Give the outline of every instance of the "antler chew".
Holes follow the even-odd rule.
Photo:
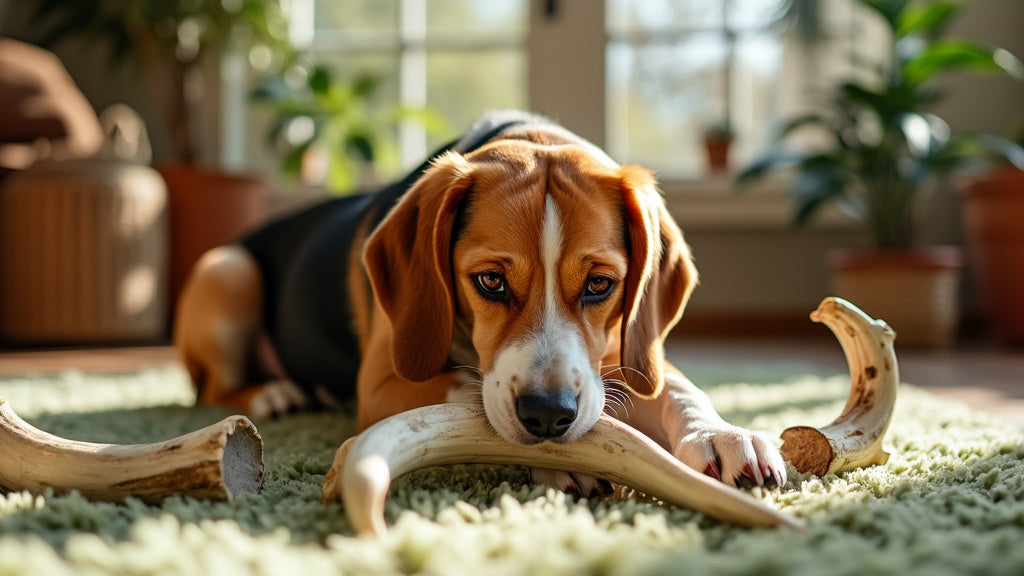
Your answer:
[[[381,421],[341,446],[323,484],[322,493],[325,501],[343,500],[350,523],[359,534],[385,535],[384,505],[391,478],[419,468],[458,463],[482,463],[528,465],[587,473],[629,486],[667,501],[701,511],[712,517],[750,527],[802,526],[795,518],[770,508],[737,490],[707,477],[685,466],[648,438],[617,420],[603,415],[591,432],[572,444],[543,443],[530,446],[512,444],[498,437],[487,422],[482,408],[471,404],[443,404],[414,409]]]
[[[786,429],[781,436],[784,442],[781,449],[784,458],[795,466],[798,471],[823,476],[860,467],[886,463],[889,456],[882,448],[882,442],[891,418],[899,381],[898,367],[893,344],[895,333],[884,321],[873,319],[846,300],[831,297],[825,299],[811,315],[812,320],[825,324],[839,340],[850,368],[851,390],[849,398],[841,415],[827,426],[820,428],[801,426]]]
[[[160,443],[133,445],[116,445],[84,442],[65,439],[34,428],[16,415],[5,400],[0,396],[0,490],[40,493],[51,487],[57,494],[78,490],[86,499],[117,502],[131,496],[153,504],[175,494],[203,499],[231,499],[239,493],[258,493],[263,479],[263,442],[254,425],[244,416],[233,416],[194,432]]]

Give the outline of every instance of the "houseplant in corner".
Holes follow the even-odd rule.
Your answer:
[[[873,16],[884,22],[892,41],[887,60],[863,75],[840,82],[827,109],[787,121],[779,136],[784,139],[799,131],[818,130],[832,143],[827,149],[802,152],[775,149],[754,162],[738,175],[739,184],[747,183],[780,166],[795,166],[796,173],[792,193],[797,204],[795,223],[805,224],[826,204],[835,203],[848,214],[867,223],[874,249],[838,252],[833,259],[833,290],[839,295],[849,298],[875,317],[885,318],[896,330],[903,345],[944,346],[953,342],[959,318],[958,285],[962,257],[957,247],[923,247],[915,244],[915,226],[923,198],[950,173],[978,161],[987,148],[1004,154],[1015,148],[1010,141],[982,134],[953,134],[947,122],[928,110],[942,97],[933,80],[952,70],[972,70],[1018,74],[1021,63],[1005,51],[971,41],[945,38],[945,33],[961,6],[955,2],[910,3],[906,0],[857,0]]]
[[[261,179],[251,175],[228,172],[215,166],[199,166],[203,74],[221,63],[219,58],[229,47],[243,51],[258,45],[269,49],[264,52],[277,55],[288,50],[286,17],[280,0],[196,0],[187,2],[156,0],[119,1],[95,0],[36,0],[33,18],[40,44],[51,45],[67,37],[80,37],[107,48],[113,63],[133,61],[162,113],[164,126],[169,131],[174,158],[156,167],[168,184],[171,237],[171,296],[173,302],[193,263],[205,249],[231,240],[264,217],[264,188]]]
[[[966,245],[969,252],[972,268],[987,319],[1000,339],[1019,346],[1024,344],[1024,237],[1024,171],[1017,166],[1024,166],[1024,153],[1012,163],[999,163],[990,170],[976,178],[969,179],[967,184],[960,189],[962,202]],[[1015,141],[1024,145],[1024,124],[1018,130]]]

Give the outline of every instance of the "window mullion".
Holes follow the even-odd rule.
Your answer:
[[[427,0],[400,0],[398,14],[399,21],[398,30],[400,51],[399,56],[399,104],[404,107],[413,108],[424,108],[427,104],[427,60],[426,49],[427,27]],[[414,166],[427,155],[427,135],[421,122],[405,121],[400,125],[399,136],[402,166]]]

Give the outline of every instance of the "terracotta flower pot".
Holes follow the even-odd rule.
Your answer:
[[[204,252],[214,247],[234,241],[263,221],[266,211],[266,196],[264,184],[258,176],[224,172],[216,169],[180,164],[170,164],[156,167],[167,183],[170,212],[170,293],[172,308],[193,265]]]
[[[704,143],[706,153],[707,165],[710,172],[717,173],[727,171],[729,166],[729,153],[732,141],[728,139],[710,138],[705,138]]]
[[[969,257],[987,317],[998,337],[1010,343],[1024,346],[1024,172],[1007,167],[1002,168],[962,189],[964,223]]]
[[[963,257],[958,247],[930,247],[901,251],[865,251],[845,250],[832,253],[833,293],[850,301],[872,316],[886,321],[896,332],[898,346],[927,347],[949,347],[955,339],[960,320],[959,285]]]

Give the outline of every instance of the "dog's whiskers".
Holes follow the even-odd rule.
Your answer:
[[[475,367],[467,365],[459,365],[453,367],[457,379],[461,385],[448,394],[449,401],[464,402],[468,402],[483,405],[483,372]]]
[[[620,370],[622,365],[616,364],[609,364],[601,366],[608,369],[606,371],[600,374],[601,378],[603,379],[607,377],[611,374]]]
[[[627,371],[637,374],[649,385],[651,384],[650,380],[646,374],[635,368],[627,366],[617,365],[608,365],[612,368],[603,374],[602,373],[602,378],[604,378],[608,381],[605,377],[609,374],[618,371],[618,372]],[[624,376],[622,380],[616,380],[619,384],[625,385]]]
[[[627,414],[635,408],[633,401],[629,393],[619,387],[625,385],[624,381],[608,378],[604,378],[605,386],[605,411],[614,417],[620,418],[619,411],[620,407]]]
[[[454,370],[465,370],[474,374],[480,377],[484,376],[483,375],[483,371],[477,367],[469,365],[456,365],[451,368]]]

